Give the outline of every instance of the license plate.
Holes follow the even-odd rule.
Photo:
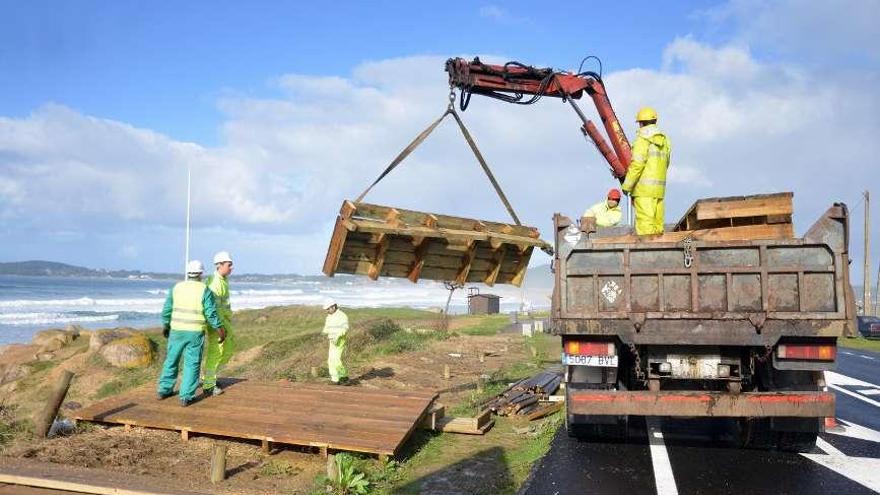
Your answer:
[[[599,356],[577,355],[573,355],[563,354],[563,364],[568,365],[576,365],[602,367],[618,367],[618,356]]]

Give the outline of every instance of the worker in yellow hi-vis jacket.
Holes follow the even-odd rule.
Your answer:
[[[609,191],[605,200],[592,206],[583,213],[582,218],[594,218],[597,227],[604,228],[617,226],[620,222],[622,217],[622,212],[619,203],[621,197],[621,193],[618,189],[614,188]]]
[[[230,302],[230,296],[228,278],[233,269],[233,262],[230,254],[226,251],[219,251],[214,257],[215,273],[208,277],[206,284],[214,295],[217,308],[217,312],[221,319],[225,330],[225,339],[221,343],[218,333],[209,328],[206,335],[206,355],[203,385],[203,390],[206,395],[216,396],[222,394],[222,388],[217,385],[217,374],[219,367],[228,363],[234,351],[235,345],[235,336],[231,323],[232,312]]]
[[[636,119],[639,125],[637,137],[632,149],[632,159],[622,186],[623,191],[632,196],[635,210],[635,230],[638,235],[662,234],[664,230],[664,202],[667,172],[671,155],[671,143],[664,133],[657,127],[657,112],[648,106],[638,111]]]
[[[335,301],[331,297],[324,300],[322,307],[327,313],[324,328],[322,332],[329,339],[328,362],[328,369],[332,384],[339,384],[344,383],[348,381],[347,371],[342,361],[342,358],[345,347],[346,335],[349,328],[349,323],[347,315],[339,309]]]

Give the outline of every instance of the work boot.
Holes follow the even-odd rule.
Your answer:
[[[172,392],[163,393],[161,392],[157,392],[156,398],[161,401],[175,394]]]
[[[181,407],[187,407],[195,402],[195,398],[188,398],[186,399],[181,399],[180,402]]]
[[[216,397],[222,394],[223,392],[222,388],[219,385],[214,387],[207,389],[204,390],[205,395],[208,396]]]

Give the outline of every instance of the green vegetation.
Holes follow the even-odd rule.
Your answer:
[[[880,352],[880,340],[873,340],[862,337],[851,338],[847,337],[842,337],[838,339],[838,344],[840,347],[844,347],[862,350],[866,350]]]
[[[481,318],[478,323],[469,326],[458,331],[460,334],[475,336],[484,336],[495,335],[510,324],[510,318],[506,315],[492,315]]]
[[[16,438],[21,436],[30,435],[33,430],[33,423],[28,419],[20,418],[17,414],[17,406],[11,405],[0,404],[0,452]]]
[[[268,477],[281,476],[295,476],[299,474],[303,471],[302,467],[294,466],[287,462],[282,460],[273,459],[263,463],[260,467],[259,472],[260,476]]]
[[[113,379],[101,385],[95,394],[94,399],[101,399],[112,396],[139,386],[156,379],[160,370],[155,361],[154,364],[147,368],[131,369],[125,369],[118,371]]]

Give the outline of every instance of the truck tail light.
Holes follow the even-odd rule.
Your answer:
[[[566,340],[564,347],[565,353],[571,355],[607,356],[616,356],[616,345],[612,342],[589,342],[574,340]]]
[[[831,361],[836,360],[836,345],[830,344],[817,345],[811,344],[780,344],[777,349],[777,358],[784,359],[814,360]]]

